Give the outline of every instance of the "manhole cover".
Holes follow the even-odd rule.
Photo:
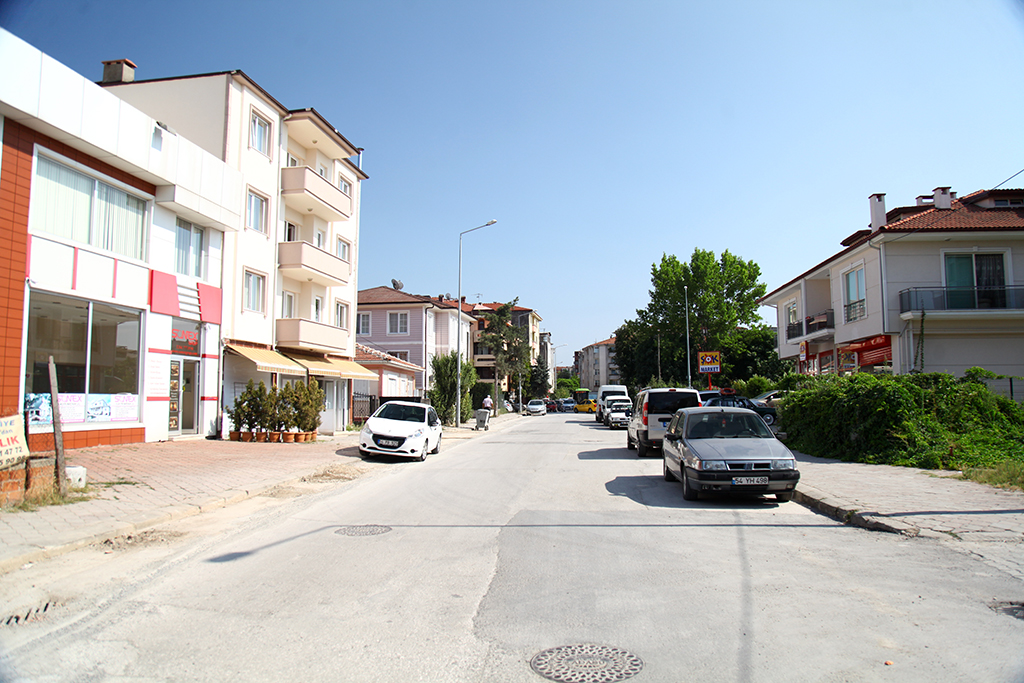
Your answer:
[[[994,602],[989,605],[994,611],[1014,617],[1018,619],[1024,620],[1024,603],[1014,602]]]
[[[609,683],[628,679],[643,671],[643,661],[637,656],[624,650],[612,647],[590,644],[578,644],[554,648],[540,652],[531,659],[531,667],[539,675],[550,680],[568,683]]]
[[[335,533],[340,535],[357,537],[358,536],[368,536],[384,534],[391,531],[392,527],[381,525],[363,525],[359,526],[348,526],[339,528]]]

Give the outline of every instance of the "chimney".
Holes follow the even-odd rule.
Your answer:
[[[870,226],[872,230],[876,230],[884,226],[886,223],[885,193],[876,193],[869,197],[870,214],[871,220]]]
[[[951,198],[950,187],[938,187],[933,190],[933,206],[937,209],[951,209]]]
[[[125,59],[117,59],[119,60],[103,61],[103,76],[102,83],[129,83],[134,81],[134,74],[136,66],[131,60]]]

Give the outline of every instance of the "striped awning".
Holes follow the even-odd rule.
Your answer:
[[[304,367],[280,353],[269,349],[253,348],[226,343],[225,348],[232,352],[244,357],[256,364],[257,370],[263,372],[274,372],[295,375],[305,375]]]
[[[300,356],[293,356],[292,359],[308,370],[311,375],[318,376],[335,377],[349,379],[356,379],[375,380],[379,378],[377,374],[352,361],[331,358],[313,359]]]

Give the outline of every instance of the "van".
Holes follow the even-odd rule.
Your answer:
[[[606,399],[615,396],[620,396],[628,399],[628,392],[625,385],[601,385],[598,390],[597,397],[597,411],[595,418],[597,422],[604,422],[604,417],[603,412]]]
[[[677,410],[685,408],[702,406],[700,393],[696,390],[687,388],[645,388],[638,393],[635,399],[632,413],[627,429],[627,448],[631,450],[636,449],[638,457],[645,457],[650,448],[661,449],[666,428]]]

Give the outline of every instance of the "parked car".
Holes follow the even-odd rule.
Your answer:
[[[791,500],[800,477],[796,461],[791,451],[781,443],[757,414],[744,408],[720,407],[700,407],[680,410],[674,415],[664,436],[663,461],[663,475],[666,481],[677,479],[682,482],[684,500],[697,500],[701,493],[774,494],[779,503]]]
[[[597,407],[595,399],[590,399],[583,403],[575,405],[573,410],[577,413],[592,413],[596,412]]]
[[[626,397],[615,397],[617,398],[607,400],[604,409],[602,416],[602,421],[605,426],[610,426],[610,414],[614,408],[623,404],[629,407],[632,407],[632,401]]]
[[[708,390],[704,391],[699,391],[700,399],[702,404],[708,400],[718,397],[722,393],[718,390]]]
[[[775,389],[761,394],[750,399],[756,404],[777,408],[779,402],[787,392],[779,389]]]
[[[605,424],[612,429],[628,427],[630,416],[632,412],[632,403],[629,401],[614,401],[607,404],[605,414]]]
[[[545,404],[547,412],[559,412],[559,406],[557,402],[553,399],[545,399]]]
[[[359,454],[365,456],[373,454],[396,455],[425,460],[427,453],[439,453],[442,434],[442,426],[434,407],[419,403],[400,401],[390,401],[380,406],[367,420],[360,434]]]
[[[627,429],[627,449],[637,449],[638,457],[646,457],[650,448],[661,448],[663,436],[670,421],[679,409],[700,406],[700,395],[695,389],[678,388],[645,388],[638,393],[634,402],[632,414]]]
[[[741,396],[731,395],[733,396],[721,396],[710,399],[703,405],[713,407],[730,407],[745,408],[753,411],[760,415],[769,426],[774,425],[777,420],[777,413],[776,408],[765,405],[761,405],[754,403],[751,399]]]
[[[559,401],[560,407],[560,412],[574,412],[575,402],[572,398],[564,398]]]
[[[538,399],[534,399],[529,401],[526,407],[526,413],[529,415],[545,415],[547,412],[545,401]]]
[[[601,385],[597,394],[597,411],[595,418],[597,422],[603,422],[604,417],[603,412],[605,403],[612,397],[622,397],[628,399],[628,392],[625,385]]]

